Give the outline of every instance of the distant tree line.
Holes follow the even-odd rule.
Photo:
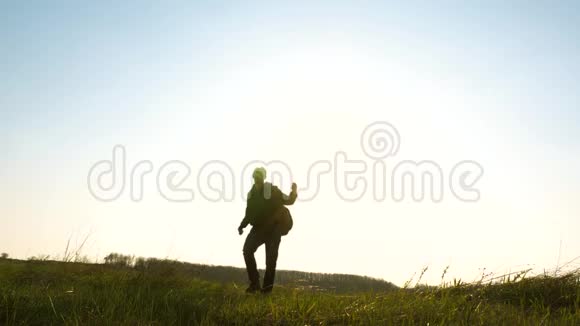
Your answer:
[[[178,275],[225,283],[245,284],[247,280],[246,269],[227,266],[218,266],[188,263],[171,260],[152,258],[135,257],[116,253],[112,253],[104,258],[106,264],[131,268],[144,273],[149,273],[168,277]],[[276,272],[277,283],[283,285],[318,291],[347,292],[360,291],[382,291],[396,289],[395,285],[386,281],[369,277],[344,274],[331,274],[281,270]]]
[[[134,263],[135,259],[135,257],[134,256],[126,255],[115,253],[110,253],[108,256],[104,257],[104,260],[105,264],[115,265],[119,266],[132,267]]]

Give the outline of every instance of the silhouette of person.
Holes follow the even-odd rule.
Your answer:
[[[243,248],[243,253],[250,284],[245,292],[252,293],[259,291],[263,293],[270,293],[273,288],[278,251],[281,240],[281,236],[287,234],[291,225],[291,219],[288,209],[283,205],[293,205],[297,197],[297,186],[293,182],[290,196],[286,195],[275,186],[270,183],[264,181],[266,177],[266,169],[259,167],[253,171],[254,184],[248,194],[245,215],[238,229],[239,234],[243,235],[243,230],[249,223],[253,226],[246,238]],[[265,244],[266,258],[266,270],[262,286],[260,289],[259,275],[254,254],[261,244]],[[288,214],[290,224],[288,227],[288,219],[284,219],[284,214]]]

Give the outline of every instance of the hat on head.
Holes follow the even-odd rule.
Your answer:
[[[267,172],[266,174],[266,169],[262,167],[258,167],[254,169],[252,176],[255,178],[257,177],[262,179],[263,180],[267,179],[266,178]]]

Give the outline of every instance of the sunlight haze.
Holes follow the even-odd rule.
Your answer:
[[[247,162],[280,160],[290,167],[292,178],[275,181],[288,194],[292,182],[299,184],[298,202],[290,207],[295,227],[282,240],[278,269],[373,276],[401,285],[428,266],[423,282],[439,284],[444,268],[450,265],[446,278],[477,279],[484,271],[500,273],[532,267],[539,274],[580,256],[580,135],[578,127],[580,120],[580,7],[574,2],[557,6],[547,2],[487,1],[474,4],[446,1],[397,4],[383,1],[355,2],[291,2],[280,7],[268,2],[202,2],[106,1],[84,2],[50,1],[3,2],[0,7],[0,251],[21,259],[40,254],[62,256],[70,238],[72,248],[88,239],[81,252],[94,262],[113,252],[207,264],[243,267],[242,246],[245,239],[235,231],[244,215],[244,197],[251,185],[251,171],[242,172]],[[385,200],[373,200],[372,159],[361,149],[361,135],[366,126],[378,121],[390,122],[401,136],[397,154],[384,160],[389,173],[400,161],[435,161],[442,169],[444,178],[443,201],[394,201],[390,195],[391,184],[387,177]],[[143,201],[132,201],[128,188],[113,202],[98,201],[89,191],[86,179],[93,164],[111,158],[116,144],[125,147],[128,169],[144,159],[152,162],[154,171],[144,177]],[[338,197],[333,172],[320,175],[320,191],[312,200],[301,201],[301,192],[307,194],[308,168],[317,161],[334,161],[337,152],[345,152],[348,159],[366,161],[368,189],[360,200],[351,203]],[[216,160],[226,162],[234,173],[233,201],[210,202],[199,193],[198,172],[205,163]],[[185,161],[192,171],[182,186],[193,190],[194,200],[179,203],[166,200],[157,190],[155,177],[163,164],[173,160]],[[478,202],[464,202],[455,197],[448,186],[452,167],[465,159],[479,163],[485,172],[475,185],[481,196]],[[264,255],[260,249],[256,260],[263,265]]]

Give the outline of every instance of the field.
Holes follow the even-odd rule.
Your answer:
[[[384,281],[350,275],[316,274],[287,271],[279,272],[280,284],[271,295],[245,294],[245,274],[241,268],[197,265],[151,259],[138,261],[131,264],[92,264],[50,261],[0,259],[0,325],[70,324],[87,325],[128,324],[133,325],[337,325],[353,324],[374,325],[580,325],[580,279],[577,272],[556,276],[537,276],[528,278],[522,273],[504,277],[493,282],[466,284],[457,281],[437,287],[419,286],[400,288]]]

